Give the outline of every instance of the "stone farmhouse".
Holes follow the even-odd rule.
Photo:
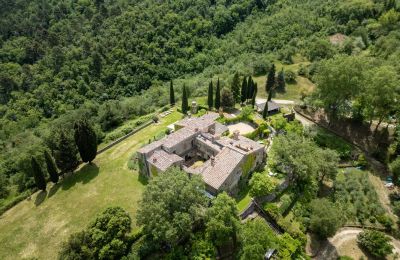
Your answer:
[[[254,141],[239,135],[239,131],[234,133],[232,138],[224,135],[229,131],[227,127],[215,121],[220,116],[216,113],[208,113],[198,118],[189,117],[175,123],[175,131],[161,140],[155,141],[143,147],[137,152],[137,156],[139,164],[140,173],[145,176],[150,178],[159,174],[165,171],[172,166],[179,167],[190,175],[201,175],[206,185],[206,190],[214,196],[219,192],[225,191],[231,194],[237,192],[238,184],[240,180],[247,179],[249,174],[257,167],[263,164],[265,156],[265,146]]]

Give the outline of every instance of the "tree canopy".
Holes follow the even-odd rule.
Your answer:
[[[181,240],[190,235],[194,227],[204,216],[206,202],[204,194],[204,187],[201,179],[196,176],[189,178],[187,174],[176,168],[172,168],[164,173],[152,179],[145,189],[139,207],[137,215],[137,223],[143,226],[144,233],[150,235],[155,242],[160,244],[165,243],[172,246],[177,244]]]

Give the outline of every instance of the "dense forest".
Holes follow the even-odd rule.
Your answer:
[[[342,76],[343,71],[332,70],[345,64],[354,68],[358,78],[365,77],[365,81],[351,82],[344,76],[337,83],[346,83],[342,86],[358,86],[371,79],[365,75],[373,75],[383,80],[392,76],[397,79],[400,72],[400,17],[398,0],[277,0],[273,1],[257,0],[203,0],[189,1],[121,0],[115,1],[85,0],[42,1],[2,0],[0,14],[0,127],[0,190],[6,190],[6,186],[15,187],[17,194],[34,187],[30,159],[33,154],[41,154],[48,149],[53,153],[60,149],[61,139],[74,139],[70,131],[76,119],[87,118],[93,125],[100,143],[106,134],[126,120],[148,114],[168,104],[168,82],[173,79],[177,86],[186,81],[191,96],[204,96],[210,78],[220,74],[222,84],[229,84],[236,71],[241,75],[265,75],[271,62],[278,61],[287,64],[293,63],[294,56],[300,56],[312,62],[302,73],[319,84],[329,86],[320,75],[315,75],[319,67],[326,73]],[[395,108],[382,107],[384,114],[372,110],[365,105],[386,102],[396,103],[395,96],[385,95],[386,99],[357,99],[364,90],[356,88],[335,96],[336,91],[323,89],[315,95],[323,98],[313,100],[314,104],[327,108],[335,107],[331,112],[341,116],[350,110],[368,120],[377,119],[381,121],[394,114]],[[342,45],[332,45],[327,37],[340,32],[347,36]],[[374,87],[370,93],[380,96]],[[0,192],[4,197],[9,192]],[[395,81],[386,85],[396,85]]]

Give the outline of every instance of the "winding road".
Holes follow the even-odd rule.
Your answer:
[[[317,254],[312,258],[315,259],[321,260],[332,259],[336,259],[339,255],[337,250],[349,243],[355,242],[359,233],[364,230],[360,228],[342,228],[332,237],[328,239],[329,240],[322,244]],[[393,254],[397,253],[400,254],[400,242],[389,235],[392,240],[391,244],[394,245]]]

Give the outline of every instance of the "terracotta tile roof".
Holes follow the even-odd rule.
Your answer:
[[[178,145],[182,142],[199,134],[199,133],[193,130],[194,129],[186,128],[187,127],[180,129],[177,131],[167,136],[163,139],[163,147],[170,149],[177,145]]]
[[[218,190],[228,177],[232,174],[234,174],[233,171],[241,162],[245,156],[237,151],[225,147],[219,154],[215,156],[214,160],[214,166],[209,159],[204,165],[204,169],[201,174],[205,183]]]
[[[155,166],[162,171],[165,171],[175,163],[184,161],[184,159],[175,154],[170,154],[161,149],[159,149],[155,151],[154,152],[147,160],[149,163]]]

